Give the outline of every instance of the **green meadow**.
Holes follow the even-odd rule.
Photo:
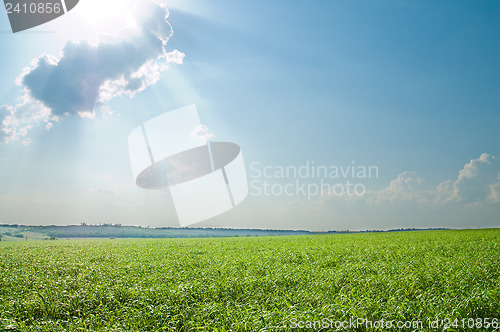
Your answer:
[[[119,239],[0,242],[0,331],[288,331],[308,329],[315,330],[440,330],[497,330],[500,313],[500,229],[397,232],[300,236],[179,239]]]

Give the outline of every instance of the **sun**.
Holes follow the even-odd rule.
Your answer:
[[[73,10],[78,21],[85,29],[89,29],[96,33],[114,33],[119,29],[124,27],[130,24],[132,20],[132,14],[138,0],[80,0],[77,6]]]

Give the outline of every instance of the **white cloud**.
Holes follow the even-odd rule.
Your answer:
[[[174,50],[174,51],[167,53],[165,57],[167,63],[182,64],[185,56],[185,54],[177,50]]]
[[[496,179],[499,180],[495,183],[490,185],[491,193],[492,194],[488,197],[490,198],[492,202],[499,203],[500,203],[500,176]]]
[[[114,195],[118,193],[118,190],[115,188],[91,188],[87,190],[87,191],[92,194],[103,195]]]
[[[50,109],[46,107],[40,102],[34,99],[27,93],[21,97],[21,102],[13,106],[5,105],[0,106],[0,142],[7,143],[23,139],[23,144],[25,145],[29,144],[30,140],[26,139],[29,131],[36,125],[45,124],[45,128],[48,130],[52,127],[53,123],[59,121],[59,117],[52,114]]]
[[[499,202],[500,176],[500,160],[484,152],[479,158],[473,159],[468,163],[464,167],[459,173],[458,178],[454,181],[449,180],[440,184],[437,189],[438,193],[437,200],[444,203],[453,202],[478,203],[491,202]]]
[[[401,201],[410,202],[408,201],[424,202],[428,201],[428,193],[423,189],[424,179],[417,176],[416,172],[410,172],[406,171],[398,175],[398,177],[390,182],[389,186],[379,191],[372,192],[368,193],[366,199],[369,204],[390,203]]]
[[[400,203],[405,202],[409,203],[443,205],[453,203],[476,204],[485,204],[500,203],[500,161],[497,157],[484,153],[479,158],[473,159],[460,170],[456,180],[450,179],[441,183],[434,189],[427,190],[424,185],[425,181],[414,172],[403,172],[385,188],[377,191],[367,191],[363,196],[343,196],[323,195],[321,200],[342,199],[348,202],[364,202],[370,205]]]
[[[78,115],[82,118],[94,119],[96,115],[95,111],[93,110],[94,111],[90,111],[78,112]]]
[[[204,141],[207,141],[215,137],[216,136],[210,133],[209,134],[209,129],[207,126],[203,125],[198,125],[198,126],[194,128],[194,130],[189,134],[193,137],[198,138]]]
[[[125,191],[127,187],[131,187],[131,183],[129,183],[118,182],[113,184],[102,186],[89,188],[85,191],[90,194],[95,195],[115,195],[121,193]],[[104,178],[104,180],[110,181],[110,179],[108,179]]]

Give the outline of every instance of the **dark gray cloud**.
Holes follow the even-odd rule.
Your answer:
[[[114,93],[133,93],[144,87],[147,77],[136,73],[144,66],[162,60],[166,61],[165,45],[172,34],[172,28],[166,20],[168,13],[167,9],[151,2],[141,2],[136,9],[135,14],[137,29],[129,29],[127,38],[108,43],[91,44],[87,41],[68,41],[63,49],[59,60],[43,54],[38,58],[34,67],[22,77],[22,82],[32,97],[38,100],[51,109],[54,115],[73,114],[80,112],[91,112],[101,100],[100,95],[105,82],[120,80],[121,90]]]
[[[106,101],[121,95],[132,96],[158,81],[161,72],[167,69],[169,63],[181,63],[185,55],[177,50],[167,53],[165,48],[167,42],[174,32],[167,20],[169,10],[161,5],[148,1],[143,1],[138,4],[134,11],[135,26],[126,27],[110,38],[112,41],[93,44],[86,40],[76,41],[68,40],[58,58],[44,54],[34,60],[32,68],[26,68],[16,82],[24,88],[24,94],[17,105],[0,105],[0,142],[8,142],[22,140],[29,143],[27,135],[33,126],[44,125],[47,130],[64,115],[72,115],[77,114],[83,117],[91,118],[95,116],[94,110]]]

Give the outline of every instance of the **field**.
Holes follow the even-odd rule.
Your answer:
[[[238,331],[293,330],[297,327],[331,330],[442,330],[445,326],[453,330],[477,329],[494,331],[500,314],[500,229],[485,230],[435,231],[273,237],[182,239],[73,240],[0,242],[0,331],[144,331],[177,330]]]

